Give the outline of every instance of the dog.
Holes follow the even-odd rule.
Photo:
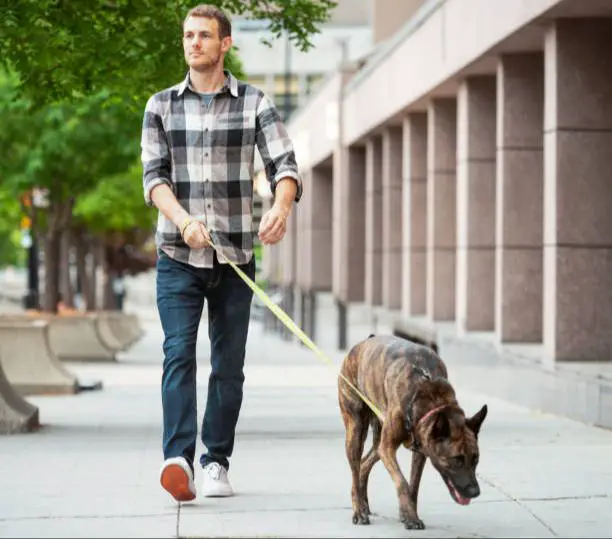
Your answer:
[[[340,376],[338,382],[338,396],[340,409],[345,428],[345,450],[352,474],[352,523],[369,525],[371,513],[368,498],[368,478],[373,466],[381,459],[396,487],[399,503],[399,518],[406,529],[424,529],[425,525],[417,514],[417,502],[420,482],[425,463],[428,458],[441,477],[454,501],[464,506],[481,494],[476,472],[479,456],[478,435],[488,409],[486,404],[472,417],[467,418],[457,401],[454,389],[449,381],[445,363],[431,348],[394,336],[371,336],[352,347],[342,362],[340,371],[346,380]],[[412,451],[410,482],[407,482],[398,464],[396,453],[401,444]],[[385,416],[382,421],[346,381],[350,381]],[[362,460],[364,446],[371,425],[373,446]]]

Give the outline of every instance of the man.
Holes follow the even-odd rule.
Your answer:
[[[157,304],[165,337],[162,380],[163,446],[164,461],[160,476],[161,485],[179,502],[195,499],[194,464],[197,430],[196,389],[196,339],[204,302],[208,305],[208,332],[211,345],[211,372],[201,434],[206,450],[198,460],[203,469],[202,495],[207,496],[232,496],[233,490],[228,478],[229,459],[233,451],[235,430],[243,397],[243,370],[252,296],[252,291],[209,245],[210,241],[253,279],[255,275],[252,221],[253,171],[255,146],[259,149],[275,199],[273,206],[262,218],[259,233],[260,242],[269,245],[278,243],[285,234],[287,218],[294,202],[300,201],[302,190],[292,144],[273,104],[263,92],[239,81],[224,69],[224,55],[232,48],[231,23],[215,6],[199,5],[188,12],[183,24],[183,47],[189,71],[183,82],[153,95],[147,102],[143,123],[142,142],[143,181],[145,201],[160,210],[156,237],[158,249],[157,276]]]

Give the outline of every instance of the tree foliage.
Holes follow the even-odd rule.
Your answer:
[[[137,107],[151,94],[180,80],[185,74],[180,30],[185,13],[197,3],[184,0],[91,0],[84,2],[61,0],[4,0],[0,22],[0,45],[4,62],[19,73],[22,84],[37,105],[52,101],[81,98],[104,89],[112,94],[122,95]],[[329,18],[328,10],[335,4],[330,0],[211,0],[229,14],[247,14],[250,18],[269,19],[271,32],[278,37],[285,28],[299,49],[308,50],[312,45],[309,37],[318,32],[318,25]],[[229,56],[229,64],[239,69],[232,61],[236,56]]]
[[[139,163],[135,163],[126,171],[106,177],[99,182],[94,189],[83,196],[77,202],[73,214],[76,220],[81,223],[90,231],[97,234],[102,234],[108,232],[128,232],[134,230],[153,230],[157,213],[151,208],[144,204],[142,188],[142,171]]]
[[[4,84],[0,83],[0,119],[5,127],[0,136],[1,146],[0,173],[5,187],[17,197],[35,187],[48,189],[50,208],[76,198],[81,194],[95,188],[97,182],[106,176],[123,172],[133,163],[138,152],[140,115],[125,106],[118,97],[112,97],[105,91],[89,94],[74,102],[65,101],[52,103],[38,109],[32,107],[27,98],[19,97],[20,91],[16,90],[14,77],[4,77]]]
[[[9,265],[22,266],[25,261],[25,251],[20,243],[21,235],[19,226],[22,215],[19,201],[8,191],[0,186],[0,207],[2,210],[0,213],[0,268]]]

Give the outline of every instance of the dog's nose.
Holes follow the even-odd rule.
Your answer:
[[[467,486],[466,491],[466,495],[470,498],[475,498],[479,496],[480,494],[480,489],[478,484],[471,484]]]

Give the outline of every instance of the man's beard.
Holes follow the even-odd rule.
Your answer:
[[[209,60],[205,62],[200,62],[193,66],[192,67],[195,71],[200,72],[205,72],[210,71],[217,67],[221,61],[221,54],[217,53],[214,57]]]

